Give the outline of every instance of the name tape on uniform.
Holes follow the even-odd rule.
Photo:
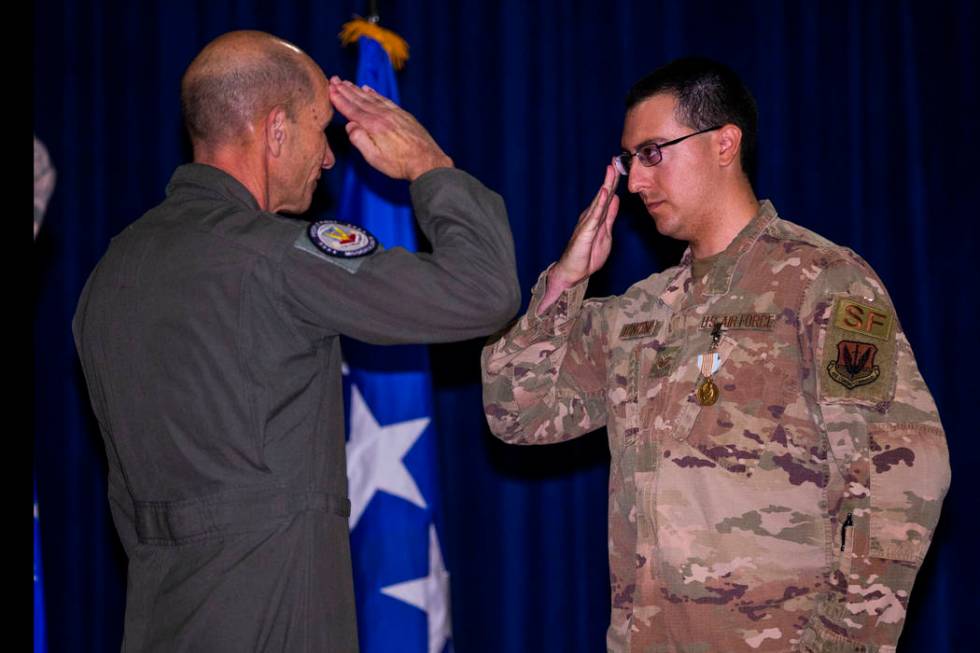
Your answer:
[[[659,330],[662,322],[658,320],[651,320],[626,324],[623,326],[619,335],[620,339],[629,339],[650,336],[656,334]]]
[[[740,313],[733,314],[708,315],[703,318],[700,326],[701,330],[714,329],[719,323],[725,330],[760,330],[771,331],[774,327],[776,315],[772,313]]]

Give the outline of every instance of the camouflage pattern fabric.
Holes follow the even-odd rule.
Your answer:
[[[882,282],[858,255],[777,216],[770,202],[763,202],[758,214],[706,271],[698,268],[688,251],[679,265],[635,284],[623,296],[584,300],[586,281],[568,290],[540,316],[535,315],[545,288],[547,271],[539,278],[528,313],[483,352],[484,403],[488,421],[495,436],[514,444],[547,444],[607,426],[611,456],[608,527],[612,605],[607,650],[678,653],[800,651],[809,653],[894,652],[903,624],[914,578],[928,548],[950,480],[946,442],[939,416]],[[697,390],[710,378],[718,393],[715,403],[702,406]]]

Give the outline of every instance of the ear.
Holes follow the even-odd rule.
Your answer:
[[[719,163],[724,167],[731,165],[739,158],[741,146],[742,133],[740,128],[733,124],[726,124],[719,130],[718,147]]]
[[[275,157],[280,157],[286,138],[286,114],[283,107],[277,106],[271,110],[264,120],[264,127],[267,146],[271,154]]]

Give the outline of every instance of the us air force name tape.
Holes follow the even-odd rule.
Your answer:
[[[297,248],[312,254],[324,260],[339,266],[351,273],[355,273],[365,258],[381,248],[376,238],[365,229],[359,226],[334,220],[321,220],[310,225],[305,234],[301,234],[295,244]]]

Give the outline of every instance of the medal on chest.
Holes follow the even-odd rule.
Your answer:
[[[720,368],[720,360],[718,352],[709,352],[704,354],[699,354],[697,358],[697,363],[701,373],[701,378],[696,388],[695,393],[700,405],[705,406],[710,406],[716,403],[719,395],[719,390],[712,377],[715,372]]]
[[[713,380],[713,376],[720,367],[720,357],[716,349],[722,335],[722,325],[718,322],[712,332],[712,342],[708,352],[697,355],[697,365],[700,371],[700,379],[695,390],[696,398],[701,406],[712,406],[718,401],[719,391],[717,384]]]

